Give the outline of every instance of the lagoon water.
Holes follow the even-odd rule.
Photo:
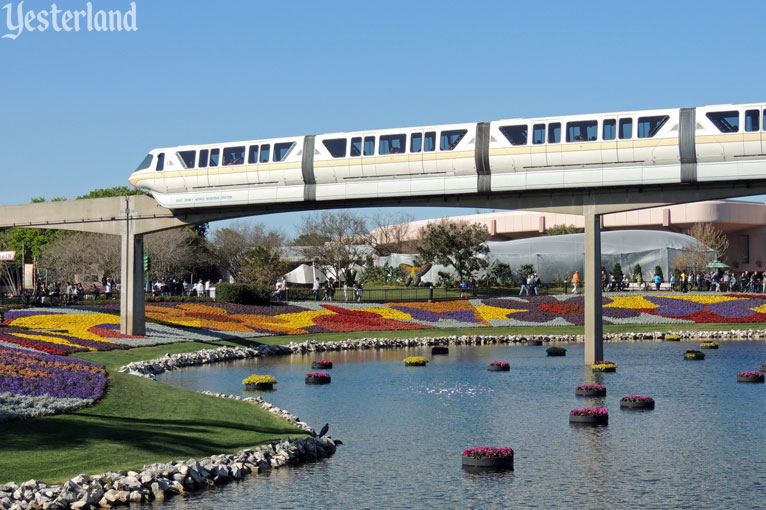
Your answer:
[[[161,381],[188,388],[242,395],[257,395],[295,414],[317,429],[329,421],[331,436],[344,442],[333,457],[311,464],[277,470],[268,475],[252,475],[239,482],[166,502],[165,509],[335,508],[574,508],[729,509],[761,506],[766,497],[766,385],[736,383],[737,371],[758,369],[766,359],[766,342],[722,342],[719,350],[706,350],[705,361],[685,361],[682,352],[699,346],[693,342],[605,344],[605,357],[620,365],[616,373],[595,376],[583,367],[583,345],[569,345],[566,357],[546,357],[545,346],[451,347],[448,356],[431,356],[428,349],[347,352],[278,357],[186,369],[161,375]],[[515,471],[471,474],[460,467],[462,449],[476,446],[511,446],[515,451]],[[608,427],[577,427],[567,423],[570,409],[605,406],[610,414]],[[304,376],[315,359],[333,360],[331,385],[304,385]],[[252,373],[273,375],[279,381],[274,392],[244,392],[241,380]],[[622,411],[619,406],[621,395],[652,395],[657,405],[653,411]],[[576,384],[605,383],[608,397],[598,399],[575,397]],[[422,354],[432,360],[425,368],[403,366],[403,357]],[[488,372],[487,365],[496,359],[510,362],[511,372]]]

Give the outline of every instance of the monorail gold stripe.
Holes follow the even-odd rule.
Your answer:
[[[766,133],[763,134],[758,132],[749,132],[747,133],[737,133],[717,135],[702,135],[696,137],[695,142],[700,144],[717,143],[735,143],[745,141],[755,141],[766,140]]]

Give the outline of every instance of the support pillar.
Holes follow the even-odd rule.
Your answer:
[[[585,310],[585,365],[592,365],[594,361],[603,360],[603,328],[602,305],[601,270],[601,256],[600,227],[601,215],[595,213],[595,206],[587,204],[584,208],[585,226],[585,264],[584,268],[585,290],[584,300]]]
[[[138,336],[145,336],[145,306],[143,257],[144,249],[143,234],[133,234],[133,224],[131,220],[127,220],[121,238],[121,271],[120,332],[127,335]]]

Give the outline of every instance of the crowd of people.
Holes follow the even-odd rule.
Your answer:
[[[329,277],[324,283],[320,283],[319,279],[317,276],[312,285],[312,290],[315,301],[335,301],[335,294],[340,284],[333,277]],[[350,294],[353,301],[361,302],[363,293],[363,284],[360,282],[354,282],[350,288],[347,281],[343,281],[343,296],[344,301],[349,301]]]
[[[667,281],[671,291],[687,292],[691,291],[704,292],[731,292],[754,293],[766,293],[766,271],[757,272],[753,271],[742,272],[738,275],[732,271],[719,271],[681,272],[678,278],[673,273]],[[602,291],[606,292],[625,291],[630,289],[630,281],[627,275],[623,275],[622,279],[618,280],[612,272],[602,271],[601,280]],[[637,282],[637,290],[644,291],[652,287],[657,291],[661,290],[664,279],[660,274],[654,274],[649,282],[642,280]],[[573,293],[577,293],[575,289],[579,281],[579,275],[576,271],[577,281],[572,277]]]
[[[69,304],[85,300],[87,297],[97,301],[103,293],[105,300],[112,300],[113,290],[119,293],[120,287],[119,283],[115,283],[111,278],[105,277],[101,281],[101,286],[95,283],[91,284],[86,291],[81,282],[54,282],[50,284],[43,282],[38,283],[33,292],[31,297],[36,303],[43,304],[54,304],[65,303]]]

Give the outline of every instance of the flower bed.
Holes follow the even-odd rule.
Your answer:
[[[510,371],[510,365],[508,362],[500,361],[494,361],[489,364],[488,369],[490,371]]]
[[[273,390],[273,385],[277,383],[277,381],[273,376],[269,375],[258,375],[254,374],[242,380],[242,383],[250,390]]]
[[[621,398],[620,405],[621,408],[630,409],[634,409],[639,410],[643,409],[647,410],[655,408],[655,402],[653,398],[648,396],[633,395],[629,396],[625,396]]]
[[[581,409],[575,409],[570,412],[569,417],[569,422],[572,424],[597,425],[608,425],[608,411],[604,408],[583,408]]]
[[[505,447],[478,447],[464,450],[462,454],[462,466],[468,468],[484,468],[507,469],[513,470],[514,452],[511,448]]]
[[[764,373],[760,372],[752,371],[745,371],[737,373],[737,382],[754,383],[764,383]]]
[[[330,374],[323,372],[317,372],[311,373],[306,374],[305,379],[305,384],[328,384],[331,382],[331,378]]]
[[[449,348],[446,346],[433,346],[431,350],[431,354],[434,355],[445,355],[449,354]]]
[[[700,348],[707,349],[717,349],[719,348],[719,344],[715,342],[703,342],[700,344]]]
[[[595,372],[605,373],[608,372],[615,372],[617,368],[617,364],[611,361],[602,360],[600,361],[595,361],[592,367],[592,371]]]
[[[704,360],[705,358],[705,353],[702,352],[697,350],[687,350],[684,354],[684,359],[687,360]]]
[[[424,357],[420,356],[411,356],[413,357],[408,357],[404,359],[405,366],[424,366],[428,363],[428,359]]]
[[[312,369],[332,369],[333,367],[333,362],[329,360],[314,360],[316,361],[312,361],[311,366]]]
[[[603,397],[607,395],[606,386],[595,384],[589,385],[580,385],[576,387],[576,396],[597,397]]]
[[[546,351],[548,356],[565,356],[567,351],[567,349],[560,347],[549,347]]]

